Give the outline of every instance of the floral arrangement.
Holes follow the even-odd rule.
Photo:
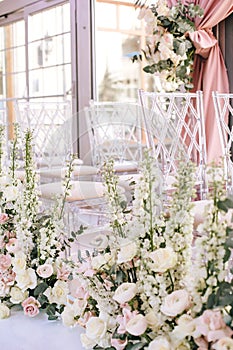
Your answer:
[[[155,89],[162,92],[171,91],[175,91],[181,89],[189,90],[193,88],[192,81],[192,71],[195,49],[187,33],[195,31],[194,18],[203,15],[203,10],[197,5],[193,3],[185,4],[180,1],[174,6],[169,6],[168,0],[157,0],[149,7],[142,4],[138,18],[145,20],[145,29],[147,37],[147,43],[146,48],[142,51],[144,57],[148,63],[143,69],[146,73],[154,74],[155,80]],[[133,56],[133,61],[140,59],[142,61],[142,54]],[[137,5],[141,1],[136,1]]]
[[[17,145],[18,133],[16,127],[16,136],[12,144],[11,162],[9,168],[1,164],[0,183],[0,318],[5,318],[9,316],[11,307],[21,305],[26,315],[34,318],[42,309],[48,314],[48,318],[52,320],[57,318],[64,308],[69,290],[69,280],[71,273],[69,266],[64,261],[64,246],[66,238],[64,231],[64,225],[60,209],[62,207],[61,202],[56,211],[53,207],[51,212],[42,210],[40,202],[32,148],[32,135],[30,131],[25,132],[24,160],[25,164],[24,169],[25,177],[23,181],[17,180]],[[1,156],[5,153],[1,142]],[[1,129],[1,139],[3,139],[3,129]]]
[[[106,196],[108,198],[111,233],[108,237],[108,243],[106,249],[79,252],[77,262],[73,262],[73,292],[61,315],[65,325],[69,326],[82,325],[86,331],[80,337],[85,349],[124,349],[175,350],[195,349],[204,350],[211,349],[220,350],[233,349],[232,329],[233,303],[233,285],[231,279],[230,261],[233,229],[228,212],[233,203],[226,195],[224,188],[224,182],[216,173],[216,169],[212,169],[213,188],[210,194],[210,205],[206,207],[206,212],[194,235],[194,215],[192,199],[194,195],[194,168],[192,164],[180,164],[179,172],[176,180],[174,193],[168,207],[163,209],[160,176],[157,166],[153,164],[153,159],[146,157],[141,168],[142,176],[135,189],[131,211],[126,210],[124,201],[117,191],[118,179],[108,164],[105,170]]]

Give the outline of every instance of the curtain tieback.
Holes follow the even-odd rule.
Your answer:
[[[200,29],[189,33],[189,37],[196,49],[195,53],[201,56],[205,59],[207,59],[209,55],[211,48],[215,46],[218,42],[213,33],[211,28],[206,28],[208,29]]]

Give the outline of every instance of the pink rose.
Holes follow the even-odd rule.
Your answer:
[[[87,260],[81,263],[77,270],[77,272],[82,274],[83,272],[84,276],[91,277],[96,273],[94,269],[93,269],[91,265],[91,261],[92,260],[88,259]]]
[[[118,315],[116,319],[120,326],[118,328],[117,332],[118,334],[122,334],[126,333],[126,326],[129,321],[139,313],[136,311],[131,312],[129,308],[125,307],[124,307],[122,311],[123,317],[122,315]]]
[[[5,242],[4,237],[0,237],[0,249],[4,248],[5,246]]]
[[[0,224],[4,224],[9,218],[7,214],[4,213],[0,213]]]
[[[196,319],[197,329],[198,332],[205,337],[206,341],[210,342],[214,342],[225,337],[231,337],[233,333],[233,332],[230,327],[228,327],[223,319],[222,315],[220,310],[205,310],[201,316]],[[195,338],[195,342],[199,345],[196,340]]]
[[[45,264],[38,266],[37,270],[36,271],[39,276],[43,278],[47,278],[51,276],[53,273],[53,269],[52,265],[48,264],[45,263]]]
[[[10,270],[7,270],[2,274],[1,279],[7,286],[13,285],[15,280],[16,275],[14,271],[12,269],[8,269]]]
[[[62,266],[62,267],[57,269],[57,279],[65,281],[68,281],[68,278],[70,274],[70,272],[66,267]]]
[[[112,338],[111,341],[111,345],[117,350],[123,350],[127,344],[127,339],[123,340],[115,338]]]
[[[200,318],[200,321],[207,325],[208,325],[209,330],[215,330],[224,328],[226,325],[222,317],[222,315],[220,311],[218,310],[205,310]]]
[[[33,296],[29,297],[22,302],[22,306],[24,310],[24,314],[30,317],[34,317],[39,313],[39,309],[41,305],[40,304]]]
[[[18,251],[19,249],[18,240],[15,238],[10,238],[8,243],[6,244],[6,248],[9,253],[14,253]]]
[[[70,281],[69,282],[69,290],[72,297],[87,300],[89,296],[89,295],[88,291],[87,291],[82,282],[78,279],[74,279]]]
[[[6,271],[11,265],[11,256],[9,254],[3,255],[5,254],[1,254],[0,257],[0,271]]]

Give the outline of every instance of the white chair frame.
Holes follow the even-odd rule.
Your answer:
[[[163,173],[165,184],[168,182],[168,177],[172,174],[176,174],[178,167],[178,159],[190,160],[197,165],[197,181],[199,188],[199,195],[201,199],[205,198],[207,190],[206,176],[205,172],[206,162],[206,143],[203,106],[203,94],[201,90],[195,93],[187,92],[169,92],[165,93],[153,92],[148,92],[143,90],[139,90],[139,100],[142,107],[148,147],[152,150],[153,155],[157,159]]]
[[[233,195],[233,161],[232,157],[233,143],[233,130],[232,119],[230,124],[229,122],[229,118],[233,118],[233,93],[220,93],[216,91],[212,91],[212,96],[214,104],[216,121],[217,123],[222,151],[223,161],[224,173],[226,184],[227,191]]]

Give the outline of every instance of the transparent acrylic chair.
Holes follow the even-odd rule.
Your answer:
[[[71,119],[71,105],[69,101],[59,102],[41,102],[18,100],[15,103],[16,116],[22,135],[26,129],[30,129],[33,133],[34,151],[38,167],[52,167],[58,165],[64,164],[67,154],[71,147],[72,137],[71,132],[71,128],[68,123]]]
[[[228,192],[232,195],[233,193],[233,160],[232,156],[233,146],[233,127],[232,123],[233,113],[233,93],[220,93],[213,90],[212,95],[214,104],[216,120],[219,132],[221,146],[224,165],[223,167],[225,180],[226,180],[226,187]]]
[[[152,151],[153,155],[157,159],[162,171],[164,178],[165,186],[168,187],[173,175],[177,173],[178,163],[179,159],[190,160],[197,165],[197,183],[198,197],[201,199],[205,198],[207,189],[205,169],[206,165],[206,144],[203,109],[203,96],[201,90],[194,93],[169,92],[165,93],[149,92],[143,90],[139,90],[139,100],[142,106],[148,146]]]
[[[15,104],[16,115],[19,123],[22,135],[26,129],[30,129],[33,133],[34,151],[39,174],[42,182],[49,182],[64,178],[66,162],[69,159],[70,155],[76,153],[75,145],[77,138],[75,134],[75,119],[72,115],[71,105],[70,101],[56,102],[36,102],[17,100]],[[83,166],[83,161],[77,157],[76,164],[73,169],[73,173],[74,177],[86,177],[96,175],[98,171],[96,168],[88,166]]]
[[[139,104],[127,102],[102,102],[90,101],[90,106],[85,108],[85,114],[90,144],[91,152],[92,164],[97,167],[101,167],[104,163],[110,159],[114,159],[114,168],[117,173],[136,173],[138,170],[138,166],[143,156],[143,149],[146,145],[143,145],[142,122],[142,117],[141,108]]]

